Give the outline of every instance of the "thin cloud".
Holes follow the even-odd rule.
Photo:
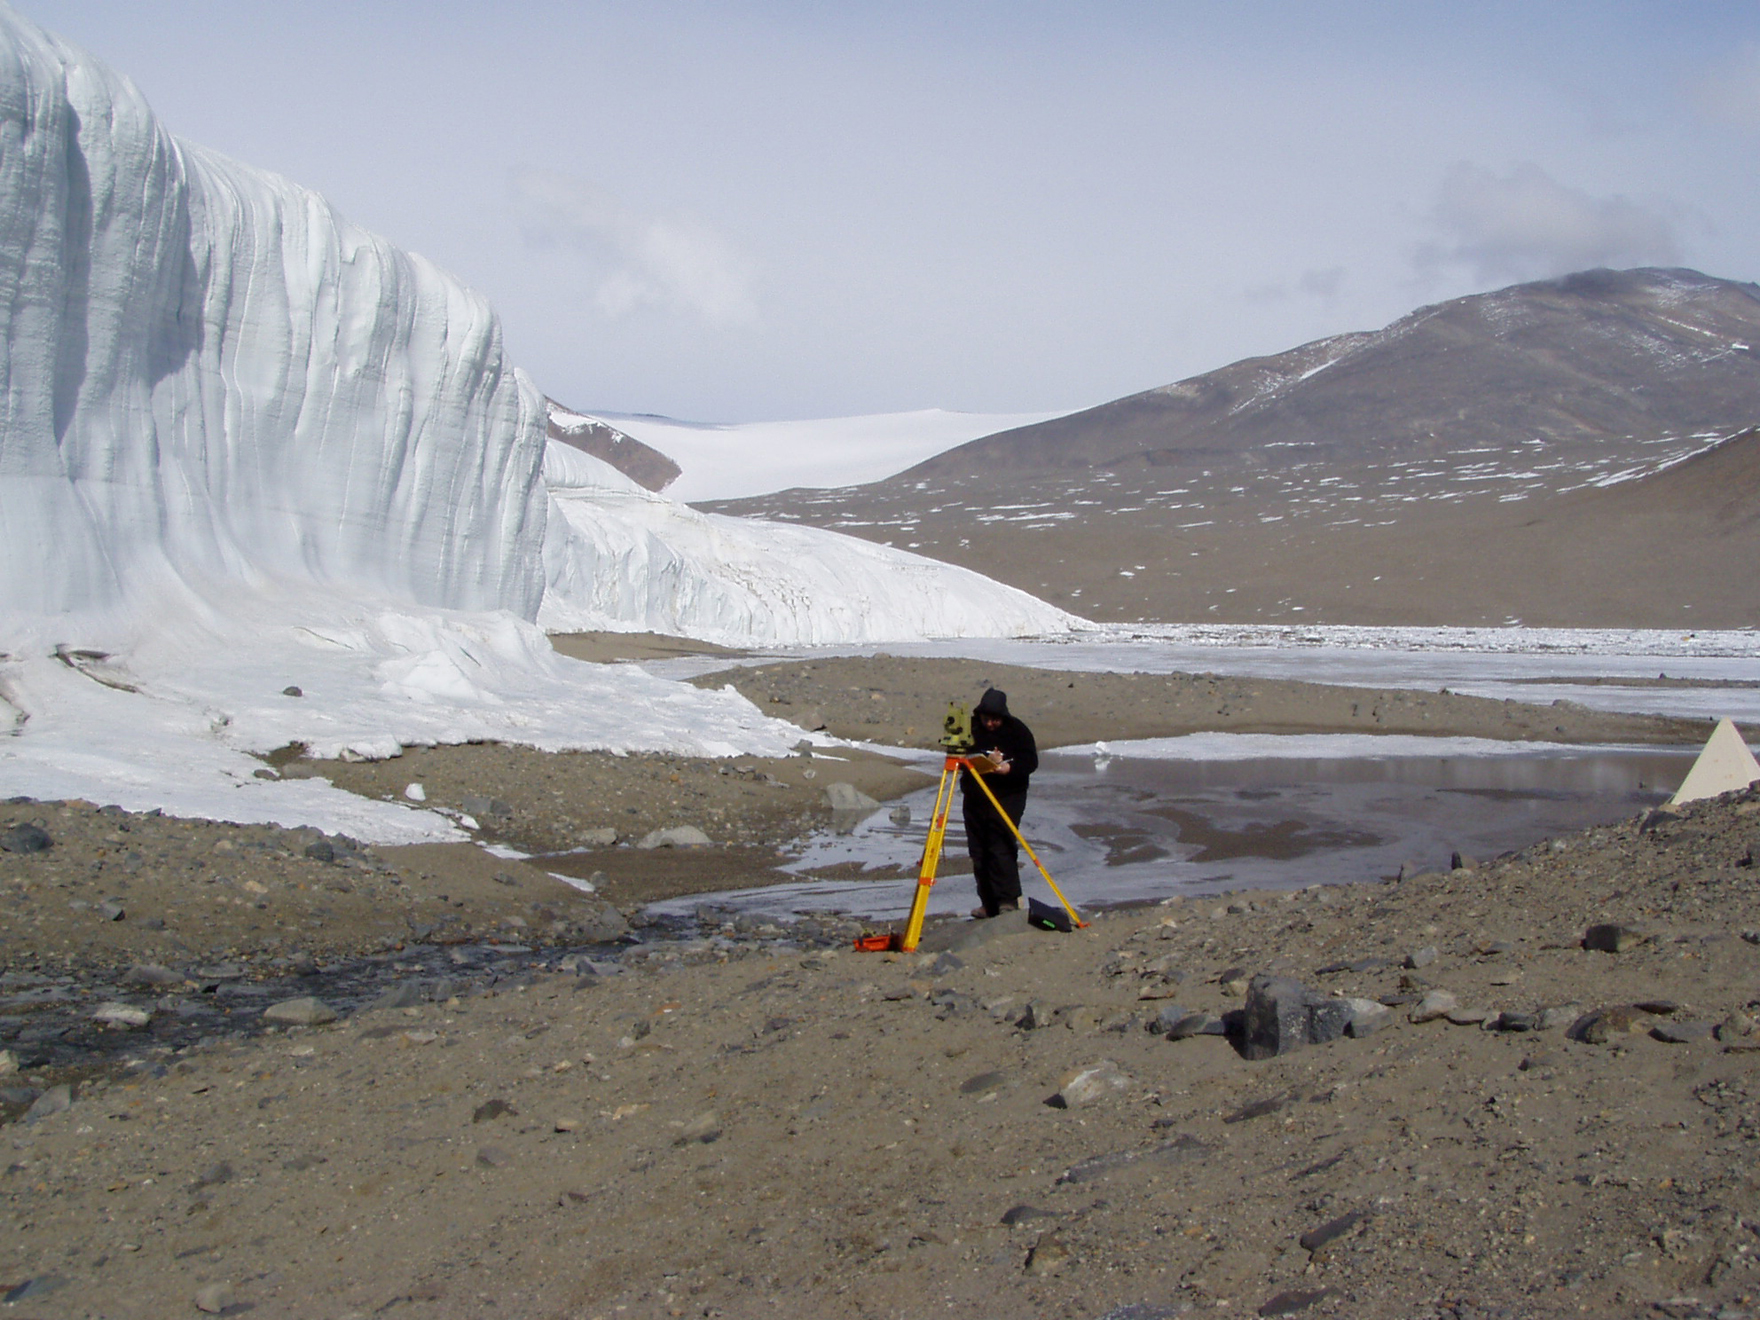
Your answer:
[[[564,247],[587,256],[598,274],[595,302],[608,317],[619,318],[645,307],[687,312],[712,325],[750,324],[758,317],[752,261],[726,239],[692,217],[641,213],[604,188],[563,174],[539,170],[521,170],[515,175],[514,186],[526,241],[538,247]]]
[[[1434,276],[1449,267],[1465,266],[1482,285],[1551,277],[1589,268],[1679,264],[1680,246],[1675,220],[1662,209],[1642,205],[1622,196],[1596,197],[1559,183],[1538,166],[1524,162],[1502,176],[1477,165],[1462,162],[1449,169],[1428,219],[1442,239],[1422,246],[1414,258],[1420,274]]]

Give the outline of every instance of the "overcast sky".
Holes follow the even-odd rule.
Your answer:
[[[132,77],[171,131],[321,191],[347,216],[436,261],[494,301],[513,357],[549,393],[576,407],[730,422],[942,407],[980,412],[1081,407],[1336,332],[1377,327],[1423,303],[1596,265],[1682,264],[1734,279],[1760,278],[1760,7],[1749,3],[1154,3],[812,3],[379,0],[26,0],[16,8]]]

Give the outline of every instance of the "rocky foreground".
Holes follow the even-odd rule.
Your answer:
[[[140,1027],[133,1065],[40,1091],[28,1117],[4,1127],[9,1232],[0,1241],[0,1280],[10,1315],[126,1317],[253,1313],[276,1316],[1049,1316],[1121,1320],[1203,1313],[1371,1318],[1760,1315],[1760,1034],[1760,902],[1754,881],[1760,792],[1749,792],[1547,843],[1483,866],[1386,884],[1223,896],[1103,915],[1069,936],[1031,931],[1015,919],[934,927],[919,955],[869,955],[755,935],[704,911],[702,937],[488,978],[465,967],[444,980],[410,971],[396,994],[334,1020],[307,995],[272,1010],[258,1037],[166,1046]],[[125,1006],[145,1011],[200,991],[188,981],[138,989]]]

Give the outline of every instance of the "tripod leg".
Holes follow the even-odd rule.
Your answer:
[[[1069,914],[1073,923],[1079,928],[1086,925],[1064,895],[1011,818],[1007,814],[982,776],[975,773],[972,776],[996,810],[1000,818],[1008,827],[1034,864],[1060,902]]]
[[[916,890],[906,927],[899,946],[904,953],[914,951],[920,939],[930,893],[943,846],[952,797],[954,762],[950,759],[944,767],[927,836]]]

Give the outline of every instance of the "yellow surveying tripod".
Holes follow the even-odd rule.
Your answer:
[[[1069,915],[1074,927],[1086,926],[987,784],[980,770],[996,768],[988,755],[972,756],[968,715],[962,707],[953,705],[945,722],[946,735],[941,741],[950,751],[945,759],[919,871],[917,887],[903,935],[864,936],[856,940],[857,950],[913,952],[919,943],[936,872],[943,851],[946,831],[960,769],[968,770],[1001,819],[1007,825]]]

